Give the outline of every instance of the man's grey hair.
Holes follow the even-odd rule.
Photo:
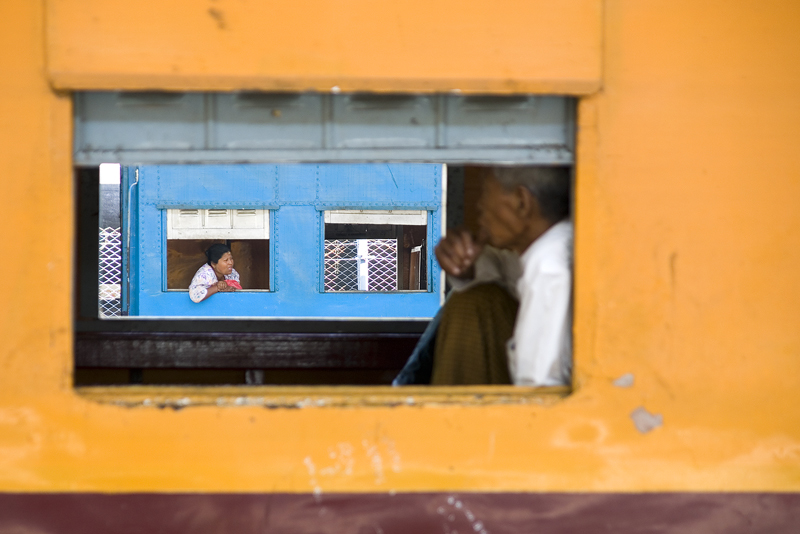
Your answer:
[[[498,166],[491,169],[493,176],[504,189],[510,191],[519,186],[526,187],[537,200],[543,217],[553,224],[569,216],[571,204],[571,175],[569,167],[539,166]]]

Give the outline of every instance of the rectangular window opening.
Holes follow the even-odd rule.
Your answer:
[[[427,291],[427,284],[426,246],[428,213],[424,210],[333,210],[324,212],[325,229],[324,260],[324,290],[328,292],[359,291],[382,292],[399,291]]]
[[[144,385],[268,385],[272,386],[389,385],[413,349],[428,321],[416,317],[366,318],[271,317],[267,311],[262,316],[222,321],[215,317],[156,317],[134,312],[124,321],[103,320],[127,316],[132,297],[125,289],[142,283],[131,270],[130,244],[141,237],[141,246],[133,254],[147,255],[158,251],[162,258],[160,296],[186,292],[196,270],[206,262],[204,251],[215,242],[229,245],[245,292],[281,299],[288,280],[307,280],[325,300],[336,303],[349,292],[371,304],[373,299],[429,292],[438,298],[440,285],[448,289],[432,254],[443,228],[464,227],[477,232],[477,200],[487,166],[497,164],[574,165],[574,99],[531,95],[465,97],[445,95],[405,95],[386,99],[378,95],[342,95],[292,94],[291,102],[259,94],[212,94],[205,108],[192,92],[173,98],[198,110],[188,120],[176,111],[156,141],[137,137],[149,130],[134,126],[138,108],[150,110],[151,103],[127,100],[122,93],[85,93],[77,96],[75,161],[78,189],[74,386]],[[353,162],[447,162],[446,180],[441,186],[441,205],[381,200],[352,198],[316,206],[317,227],[304,224],[298,238],[291,233],[302,220],[298,204],[314,194],[314,185],[296,191],[297,196],[282,203],[259,197],[250,202],[214,202],[189,196],[164,202],[142,199],[135,177],[124,173],[138,164],[246,167],[306,161],[324,166]],[[279,271],[280,240],[298,239],[316,257],[316,267],[285,268]],[[138,235],[132,200],[158,211],[160,245],[148,235]],[[111,150],[102,143],[112,145],[122,164],[98,164]],[[123,125],[113,140],[105,134],[106,122]],[[283,186],[279,181],[263,191],[277,196]],[[226,183],[235,190],[239,187],[238,177]],[[284,219],[273,226],[278,211]],[[163,118],[146,116],[156,123]]]
[[[207,261],[205,252],[215,243],[225,244],[230,248],[242,290],[270,290],[269,269],[269,211],[257,209],[230,209],[220,208],[198,209],[177,209],[167,209],[166,272],[166,290],[187,291],[196,273]]]

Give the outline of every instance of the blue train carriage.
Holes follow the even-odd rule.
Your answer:
[[[446,166],[435,164],[301,164],[267,165],[246,164],[240,165],[161,165],[126,167],[122,171],[123,308],[130,316],[276,317],[307,318],[429,318],[435,314],[443,299],[443,277],[432,253],[445,225],[445,203],[443,199]],[[203,252],[214,241],[230,245],[244,289],[230,293],[218,293],[199,303],[192,302],[187,291],[192,276],[205,261]]]

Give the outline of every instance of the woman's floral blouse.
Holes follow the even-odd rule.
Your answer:
[[[214,270],[210,265],[206,263],[197,271],[193,278],[189,287],[189,296],[193,302],[198,303],[202,301],[207,296],[207,288],[217,283],[218,280]],[[239,282],[239,273],[233,268],[231,275],[225,275],[225,280],[234,280]]]

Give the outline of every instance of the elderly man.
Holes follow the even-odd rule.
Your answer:
[[[509,384],[536,386],[569,384],[571,369],[571,304],[573,227],[568,220],[570,209],[570,174],[568,169],[555,167],[495,167],[483,184],[479,206],[480,235],[474,236],[464,230],[449,232],[436,248],[436,257],[455,289],[426,331],[405,367],[394,381],[395,385],[429,383],[437,385],[482,384]]]

